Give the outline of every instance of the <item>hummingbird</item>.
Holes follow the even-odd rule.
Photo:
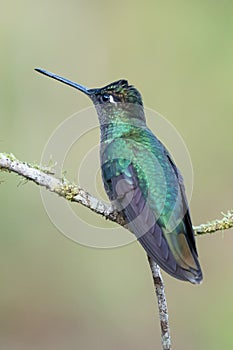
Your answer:
[[[141,95],[137,89],[126,80],[122,79],[100,88],[89,88],[37,67],[36,71],[70,86],[82,92],[92,100],[98,115],[100,127],[100,160],[103,183],[106,192],[113,205],[123,216],[127,224],[127,228],[134,234],[150,258],[154,260],[162,269],[175,278],[195,284],[199,284],[202,280],[202,272],[198,259],[198,255],[182,176],[171,156],[166,148],[147,126]]]

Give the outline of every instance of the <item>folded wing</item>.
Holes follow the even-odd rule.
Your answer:
[[[202,279],[202,275],[197,255],[191,221],[189,213],[186,209],[186,199],[181,178],[179,178],[181,192],[183,197],[183,203],[185,211],[184,217],[171,233],[166,230],[166,226],[161,218],[156,217],[156,214],[152,207],[150,202],[140,186],[135,167],[126,160],[121,160],[121,167],[119,168],[118,160],[113,161],[105,162],[102,167],[105,188],[110,198],[124,214],[128,224],[129,229],[135,234],[138,240],[151,258],[163,268],[169,274],[181,280],[187,280],[193,283],[199,283]],[[176,177],[180,176],[177,172]],[[126,165],[123,168],[122,164]],[[171,160],[171,167],[173,165]]]

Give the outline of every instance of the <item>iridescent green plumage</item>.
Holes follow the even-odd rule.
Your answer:
[[[101,137],[100,154],[103,180],[105,189],[111,201],[123,214],[130,230],[134,233],[150,257],[156,261],[161,267],[171,275],[182,280],[187,280],[193,283],[200,283],[202,279],[202,273],[199,265],[192,226],[182,178],[169,153],[163,145],[147,127],[140,93],[125,80],[120,80],[99,89],[89,89],[48,72],[38,69],[39,72],[61,81],[82,91],[91,98],[96,108],[100,123]]]

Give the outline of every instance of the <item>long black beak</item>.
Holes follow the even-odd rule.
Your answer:
[[[52,78],[70,86],[81,91],[87,95],[89,95],[91,94],[90,89],[87,88],[81,85],[71,81],[67,79],[50,72],[42,69],[40,68],[36,68],[35,70],[40,73]]]

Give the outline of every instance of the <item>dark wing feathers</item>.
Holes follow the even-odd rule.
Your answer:
[[[150,208],[149,204],[142,192],[139,185],[134,167],[131,163],[123,170],[114,176],[113,167],[117,168],[117,164],[113,165],[113,160],[110,165],[108,161],[102,166],[103,174],[107,168],[111,168],[111,176],[105,177],[105,188],[111,200],[115,202],[119,210],[123,211],[128,224],[129,229],[135,234],[138,240],[144,248],[149,256],[163,268],[166,272],[175,277],[182,280],[188,280],[193,283],[199,283],[202,278],[200,267],[197,258],[196,249],[191,222],[188,210],[186,211],[181,230],[186,232],[175,232],[170,235],[171,239],[170,243],[174,245],[175,249],[175,255],[171,250],[165,234],[164,236],[163,228],[158,219],[156,219],[154,211]],[[184,200],[183,204],[187,207],[185,194],[181,183],[181,190],[183,194]],[[171,160],[171,165],[174,166],[174,164]],[[181,177],[178,181],[182,181]],[[177,171],[176,166],[174,171]]]
[[[180,188],[182,198],[184,211],[183,212],[185,213],[183,221],[186,230],[186,234],[189,241],[189,245],[191,245],[196,255],[197,256],[198,256],[194,235],[194,230],[193,232],[192,224],[188,207],[187,198],[186,199],[185,189],[184,185],[183,178],[179,170],[176,166],[170,155],[167,152],[167,156],[168,160],[174,171],[178,180]]]

